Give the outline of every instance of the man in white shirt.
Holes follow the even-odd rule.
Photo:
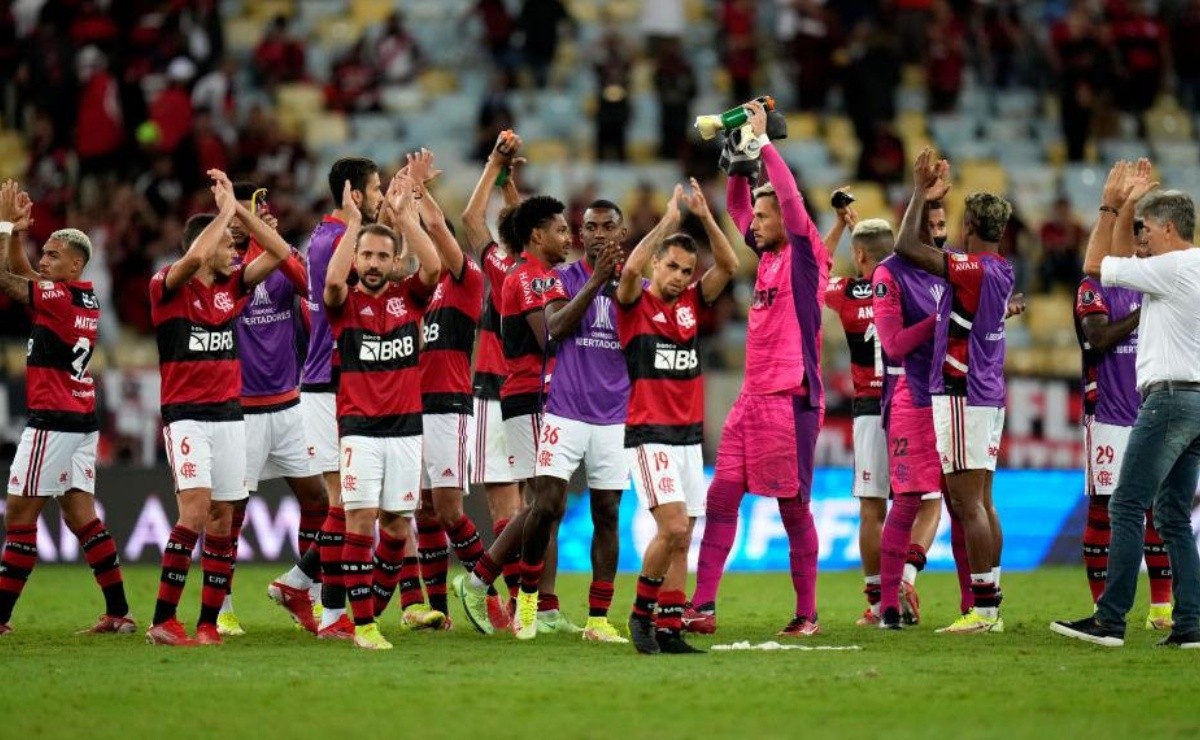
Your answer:
[[[1192,197],[1179,191],[1160,191],[1150,177],[1150,163],[1143,159],[1136,165],[1121,161],[1114,167],[1105,186],[1100,219],[1112,221],[1126,199],[1133,199],[1144,223],[1143,232],[1150,256],[1142,259],[1132,257],[1133,239],[1124,235],[1107,249],[1095,240],[1089,242],[1083,271],[1100,279],[1103,285],[1129,288],[1144,294],[1138,330],[1137,383],[1142,403],[1128,443],[1117,486],[1110,500],[1111,541],[1106,585],[1093,616],[1078,620],[1053,622],[1050,629],[1062,635],[1109,647],[1123,646],[1126,616],[1135,600],[1142,550],[1142,526],[1145,509],[1152,505],[1155,525],[1167,545],[1174,577],[1174,628],[1158,645],[1200,649],[1200,561],[1189,517],[1200,469],[1200,249],[1193,247],[1195,208]]]

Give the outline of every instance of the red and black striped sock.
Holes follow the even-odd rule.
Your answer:
[[[1150,583],[1151,604],[1169,604],[1172,600],[1172,571],[1168,553],[1165,545],[1153,524],[1153,513],[1148,510],[1144,538],[1144,556]]]
[[[171,532],[163,554],[159,588],[152,625],[161,624],[175,617],[178,604],[185,586],[192,559],[192,553],[199,537],[198,533],[177,524]]]
[[[231,595],[234,573],[236,567],[238,548],[240,541],[240,536],[244,525],[246,513],[246,500],[235,505],[232,517],[230,537],[231,543],[231,566],[227,582],[226,593]]]
[[[522,568],[519,561],[515,561],[502,565],[501,569],[504,581],[507,587],[510,599],[515,599],[520,586]],[[504,530],[509,522],[509,519],[501,519],[493,523],[493,529],[494,535],[498,538]]]
[[[971,588],[974,599],[974,606],[977,608],[995,608],[999,606],[999,602],[997,590],[994,581],[984,581],[973,577]]]
[[[614,595],[615,588],[613,582],[601,581],[592,581],[589,590],[589,617],[607,617]]]
[[[407,543],[406,538],[398,539],[381,529],[379,533],[379,541],[374,552],[372,587],[374,599],[373,609],[376,617],[382,615],[390,602],[400,578],[401,565],[404,559],[404,550]]]
[[[876,580],[865,584],[864,591],[869,606],[878,606],[881,601],[881,584],[876,575]]]
[[[537,593],[539,588],[544,566],[544,562],[529,563],[523,560],[519,563],[520,571],[520,591],[523,593]]]
[[[102,591],[106,605],[106,615],[125,617],[129,612],[116,545],[105,525],[98,519],[94,519],[75,532],[87,562],[93,573],[95,579]]]
[[[203,578],[202,582],[201,605],[198,624],[215,624],[219,612],[227,592],[232,573],[234,556],[233,536],[215,536],[206,534],[201,552]]]
[[[15,526],[8,528],[3,554],[0,558],[0,624],[7,624],[10,620],[16,602],[19,597],[36,562],[37,556],[37,525]]]
[[[553,593],[539,593],[538,600],[538,612],[557,611],[560,607],[559,597]]]
[[[345,526],[345,513],[343,508],[330,506],[326,519],[320,531],[318,544],[321,562],[322,583],[321,601],[324,608],[337,609],[344,609],[346,604],[346,595],[341,557],[344,548]]]
[[[471,571],[484,552],[482,541],[476,528],[471,519],[464,514],[447,532],[450,543],[454,551],[455,555],[466,570]]]
[[[658,613],[656,624],[659,631],[675,634],[679,634],[682,630],[682,618],[686,597],[683,591],[675,590],[671,591],[662,591],[659,596]]]
[[[1082,541],[1083,557],[1089,588],[1095,604],[1105,589],[1111,535],[1110,523],[1107,505],[1108,497],[1093,496],[1089,502],[1085,528]]]
[[[345,533],[341,559],[343,574],[343,580],[355,626],[369,624],[374,621],[374,602],[372,596],[373,569],[372,564],[372,550],[373,541],[371,536],[351,533]]]
[[[418,521],[418,545],[420,572],[431,608],[448,614],[447,591],[447,575],[449,567],[450,543],[447,534],[437,520]]]
[[[320,504],[301,504],[300,509],[300,520],[297,535],[297,545],[298,553],[302,557],[312,548],[318,545],[320,530],[328,515],[329,507],[325,502]]]
[[[924,547],[916,543],[912,543],[909,547],[906,558],[906,565],[911,565],[919,572],[923,571],[927,563],[927,552]]]
[[[424,602],[421,585],[419,559],[415,557],[405,557],[402,562],[399,583],[401,608],[406,609],[410,606]]]
[[[636,588],[635,601],[633,605],[633,614],[640,617],[653,618],[664,578],[653,578],[643,575],[639,575]]]
[[[502,572],[502,568],[491,558],[490,554],[485,551],[478,560],[472,570],[472,574],[479,578],[486,585],[492,585]]]

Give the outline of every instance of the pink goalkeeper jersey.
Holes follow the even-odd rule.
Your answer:
[[[745,176],[730,177],[727,193],[727,209],[748,245],[760,258],[748,324],[744,393],[758,395],[780,393],[800,394],[807,388],[807,402],[810,407],[824,407],[824,397],[820,369],[821,319],[832,260],[815,225],[807,212],[791,172],[773,145],[766,145],[761,152],[768,179],[776,191],[784,221],[786,242],[776,251],[764,251],[758,245],[750,228],[753,215],[750,185]]]

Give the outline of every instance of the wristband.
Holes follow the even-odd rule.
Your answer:
[[[1110,213],[1114,215],[1119,215],[1118,209],[1106,205],[1102,205],[1099,209],[1100,212],[1105,212]]]
[[[766,133],[762,133],[757,138],[758,143],[759,141],[760,148],[765,146],[770,143],[770,139]]]
[[[9,221],[0,221],[0,235],[11,235],[14,230],[14,223]]]
[[[510,166],[504,166],[498,174],[494,182],[494,187],[503,187],[508,182],[510,171]]]

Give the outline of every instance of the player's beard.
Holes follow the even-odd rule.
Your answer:
[[[361,276],[360,281],[365,288],[370,292],[375,293],[380,291],[386,283],[386,278],[381,272],[368,272]]]

